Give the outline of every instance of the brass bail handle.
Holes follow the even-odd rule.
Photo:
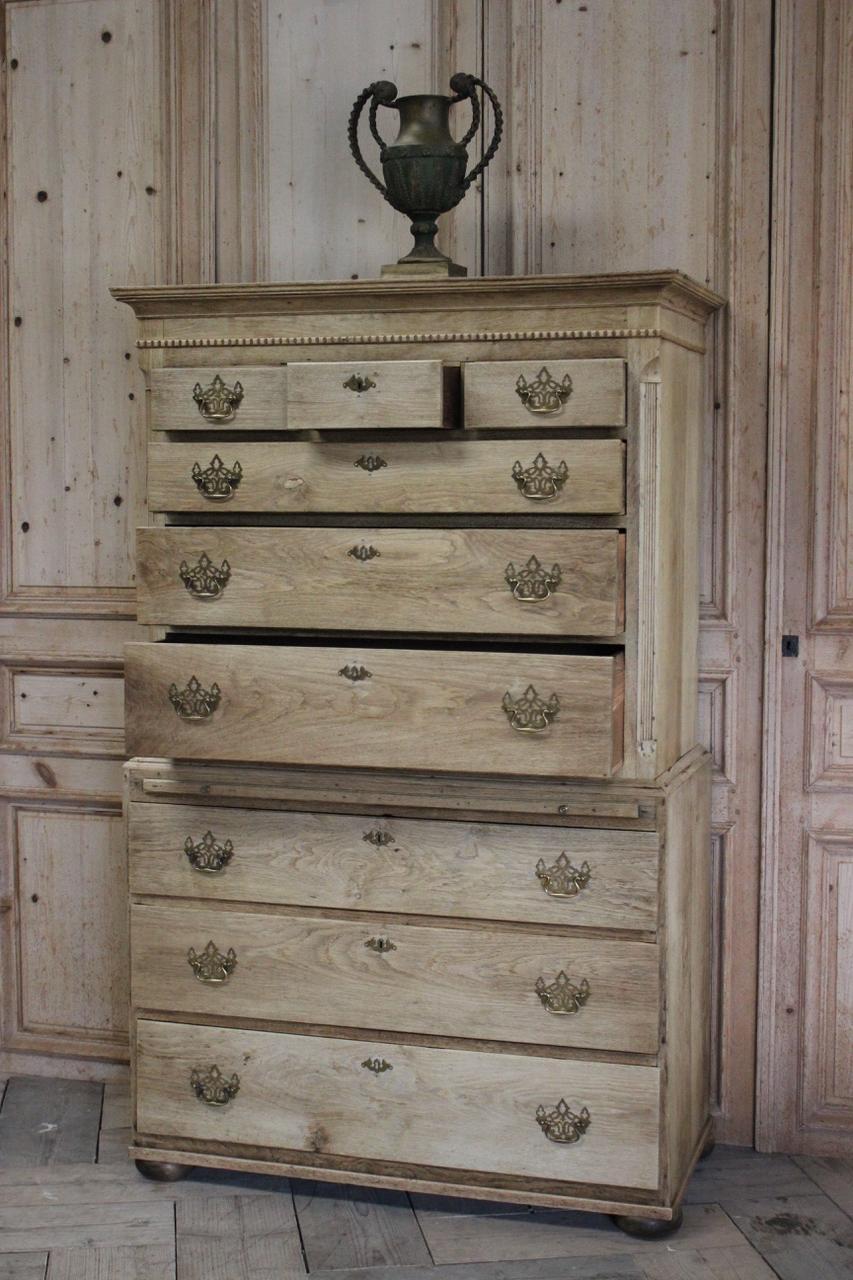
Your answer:
[[[358,124],[361,113],[367,101],[372,100],[368,116],[370,131],[380,150],[380,160],[386,146],[377,129],[376,118],[379,105],[392,106],[397,96],[397,86],[388,81],[377,81],[366,87],[358,96],[351,111],[348,124],[348,140],[351,152],[358,166],[371,183],[379,190],[383,197],[387,197],[387,190],[385,186],[369,168],[363,158],[358,141]]]
[[[480,86],[491,102],[493,110],[494,124],[492,139],[480,160],[463,180],[462,189],[464,193],[484,170],[497,152],[503,132],[503,113],[499,102],[493,90],[481,78],[469,73],[457,73],[450,79],[450,86],[455,96],[452,101],[456,103],[469,97],[472,107],[472,122],[468,131],[461,140],[460,145],[467,146],[479,129],[481,117],[481,111],[479,99],[476,93],[476,87]]]

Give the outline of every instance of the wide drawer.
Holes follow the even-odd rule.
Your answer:
[[[130,755],[267,763],[335,765],[548,776],[608,776],[621,758],[624,663],[621,654],[566,654],[258,645],[145,643],[126,645],[126,705],[127,749]]]
[[[250,901],[336,909],[351,909],[647,931],[657,930],[658,838],[657,832],[442,821],[151,803],[131,803],[129,810],[130,886],[133,893],[217,900]]]
[[[137,530],[139,621],[172,625],[511,634],[613,636],[623,630],[624,537],[618,530],[428,530],[319,528],[159,528]]]
[[[288,368],[288,424],[291,429],[439,429],[457,426],[459,370],[433,360],[289,363]]]
[[[211,1018],[236,1017],[651,1054],[659,1050],[658,951],[653,943],[567,938],[496,929],[448,927],[364,915],[348,920],[162,905],[136,905],[132,909],[132,984],[134,1004],[140,1008],[201,1015]]]
[[[626,421],[625,364],[621,359],[551,360],[540,361],[505,361],[471,362],[464,365],[465,426],[469,428],[514,428],[624,426]]]
[[[145,1135],[238,1144],[293,1151],[617,1186],[656,1189],[659,1169],[660,1081],[658,1068],[396,1044],[385,1041],[324,1038],[141,1020],[137,1021],[137,1132]]]
[[[280,430],[286,426],[286,371],[285,367],[265,368],[249,367],[173,368],[152,370],[149,376],[151,426],[155,431]]]
[[[302,513],[327,512],[518,514],[526,518],[558,514],[620,514],[625,510],[624,443],[620,440],[563,440],[535,437],[523,440],[456,440],[409,442],[383,439],[379,445],[298,441],[217,443],[154,441],[149,448],[148,499],[151,510],[177,512],[249,512]]]

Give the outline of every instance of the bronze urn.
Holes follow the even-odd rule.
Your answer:
[[[395,265],[383,268],[383,274],[466,275],[468,270],[454,263],[434,245],[438,215],[454,208],[497,152],[503,128],[502,110],[494,92],[477,76],[457,72],[449,82],[454,95],[423,94],[398,97],[395,84],[381,80],[365,88],[355,102],[349,120],[348,137],[351,150],[358,166],[393,208],[409,217],[415,246]],[[494,127],[492,139],[479,162],[466,174],[468,159],[467,148],[479,129],[482,115],[476,86],[481,86],[493,105]],[[379,148],[384,184],[370,171],[361,154],[357,134],[360,113],[369,100],[369,129]],[[462,139],[456,142],[450,131],[450,106],[467,99],[472,103],[472,123]],[[376,126],[379,106],[399,111],[400,130],[393,144],[385,144]]]

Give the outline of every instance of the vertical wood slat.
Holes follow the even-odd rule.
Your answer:
[[[169,220],[170,235],[167,247],[167,279],[173,283],[207,283],[216,279],[215,206],[216,111],[214,54],[216,11],[215,0],[163,0],[161,15],[167,86],[165,125],[168,141],[170,191]]]

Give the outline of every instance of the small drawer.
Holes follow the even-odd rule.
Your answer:
[[[654,932],[657,928],[659,838],[656,832],[411,819],[134,802],[129,809],[130,885],[133,893],[188,898],[536,923]]]
[[[306,1023],[601,1050],[656,1054],[659,1042],[658,951],[652,943],[537,936],[527,932],[394,922],[367,914],[347,920],[308,916],[268,915],[169,905],[135,905],[132,909],[132,992],[139,1008],[199,1015]]]
[[[292,363],[288,365],[288,418],[290,429],[439,429],[457,426],[459,370],[432,360],[405,361]]]
[[[621,654],[536,654],[447,650],[438,651],[325,646],[146,643],[125,646],[127,748],[130,755],[259,763],[331,765],[548,776],[608,777],[621,759],[624,662]]]
[[[625,362],[619,359],[592,359],[588,360],[508,361],[473,362],[464,365],[465,426],[469,428],[528,428],[537,430],[544,426],[565,427],[623,427],[626,419]]]
[[[584,1183],[653,1189],[658,1185],[660,1129],[660,1073],[656,1067],[397,1044],[384,1039],[351,1039],[281,1034],[141,1019],[137,1023],[137,1133],[151,1137],[209,1141],[301,1152]]]
[[[624,535],[616,530],[421,530],[329,528],[202,528],[158,527],[137,530],[139,620],[148,624],[372,631],[607,637],[622,631],[624,592]]]
[[[342,513],[356,512],[389,513],[515,514],[530,518],[546,515],[621,514],[625,509],[625,444],[620,440],[559,440],[527,437],[523,440],[455,440],[404,442],[386,439],[373,446],[308,441],[215,443],[154,441],[149,448],[148,499],[151,510],[161,512],[199,512]]]
[[[196,431],[283,430],[286,425],[286,371],[285,367],[263,368],[251,367],[207,367],[154,369],[149,376],[151,428],[158,431]]]

